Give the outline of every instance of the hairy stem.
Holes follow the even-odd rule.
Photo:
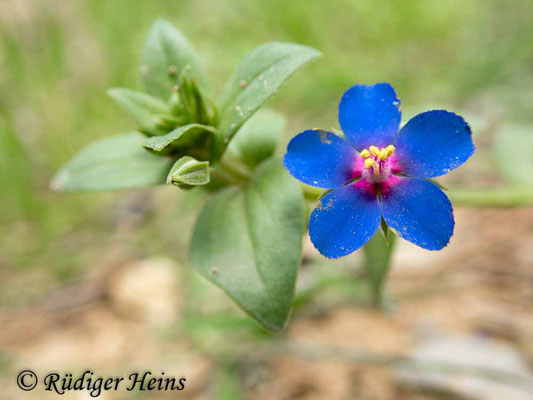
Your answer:
[[[241,162],[235,158],[227,156],[225,156],[218,162],[217,167],[227,172],[237,178],[241,180],[248,181],[252,178],[252,174],[248,167]]]

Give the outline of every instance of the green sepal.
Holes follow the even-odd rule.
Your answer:
[[[380,226],[379,230],[385,241],[387,245],[389,244],[389,240],[390,230],[384,219],[385,218],[381,218]]]
[[[179,102],[179,107],[190,123],[197,123],[211,125],[215,125],[218,112],[214,106],[213,108],[213,103],[206,95],[195,80],[190,77],[191,65],[187,65],[181,72],[178,79],[178,85],[175,86],[171,101],[175,103]]]
[[[427,180],[431,182],[437,186],[442,190],[444,191],[448,191],[449,190],[448,187],[445,186],[439,182],[434,178],[427,178]]]
[[[185,156],[177,160],[171,169],[167,177],[167,183],[172,184],[181,188],[187,188],[191,186],[196,186],[205,185],[210,182],[209,163],[208,161],[199,161],[189,156]]]

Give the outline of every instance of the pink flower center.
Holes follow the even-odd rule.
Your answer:
[[[392,161],[391,156],[394,152],[395,148],[392,144],[383,148],[379,148],[375,146],[371,146],[367,149],[364,149],[360,154],[364,161],[364,167],[362,171],[362,177],[370,183],[381,183],[388,179],[392,173]]]

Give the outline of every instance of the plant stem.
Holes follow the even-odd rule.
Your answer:
[[[244,181],[248,181],[252,178],[252,174],[246,165],[236,159],[225,156],[218,162],[217,166],[235,177],[239,179]]]
[[[506,207],[529,206],[533,206],[533,188],[511,188],[478,190],[455,190],[451,189],[447,194],[448,194],[453,204],[458,206],[475,207]]]
[[[388,234],[387,241],[379,230],[374,236],[363,248],[364,255],[365,259],[364,264],[367,273],[367,277],[371,292],[372,303],[375,308],[384,311],[386,306],[384,290],[386,281],[390,267],[390,260],[394,246],[395,234]]]
[[[248,167],[238,160],[233,158],[225,157],[222,159],[211,168],[211,173],[216,176],[223,181],[230,185],[244,185],[252,179],[252,174]]]
[[[237,179],[230,173],[226,171],[226,170],[219,167],[215,167],[210,169],[210,171],[212,175],[217,177],[223,181],[230,185],[238,185],[243,184],[241,180]]]

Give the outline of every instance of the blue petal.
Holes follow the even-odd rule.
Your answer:
[[[331,189],[345,184],[356,177],[356,163],[357,153],[353,147],[346,141],[342,138],[330,132],[322,130],[307,130],[294,137],[290,142],[284,160],[284,165],[289,172],[296,178],[306,184],[322,188]]]
[[[393,228],[399,236],[425,249],[432,250],[440,250],[448,244],[454,229],[454,218],[451,202],[440,188],[431,182],[420,179],[395,177],[393,183],[382,192],[382,209],[385,220],[389,227]]]
[[[410,176],[431,178],[443,175],[464,163],[475,152],[470,128],[463,118],[453,113],[442,110],[435,110],[419,114],[411,119],[402,129],[399,133],[395,144],[396,148],[395,156],[397,160],[399,172]]]
[[[384,147],[393,143],[394,138],[398,131],[401,119],[401,104],[393,87],[387,83],[380,83],[373,85],[356,85],[347,90],[344,94],[339,105],[339,122],[345,135],[358,150],[362,150],[372,145]]]
[[[378,229],[381,218],[381,212],[377,196],[364,187],[364,179],[356,182],[333,190],[322,199],[311,214],[309,225],[309,235],[314,245],[321,254],[329,258],[337,258],[350,254],[368,242]]]

